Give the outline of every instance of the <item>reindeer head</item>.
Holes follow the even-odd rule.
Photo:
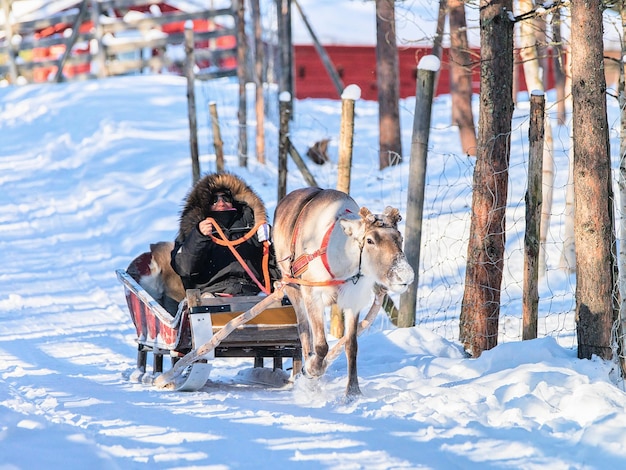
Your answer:
[[[361,249],[361,269],[363,274],[373,276],[376,282],[393,292],[402,293],[414,279],[414,272],[407,261],[402,249],[403,238],[397,228],[397,224],[401,219],[398,209],[388,206],[381,215],[373,214],[367,207],[362,207],[359,212],[360,219],[344,219],[340,221],[342,227],[345,233],[359,242]]]

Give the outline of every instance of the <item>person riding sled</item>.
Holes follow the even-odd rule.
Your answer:
[[[171,266],[180,277],[185,289],[200,289],[203,294],[237,296],[271,292],[274,281],[280,278],[280,272],[277,267],[273,248],[270,242],[270,233],[265,206],[259,196],[239,177],[229,172],[205,175],[191,189],[180,217],[180,227],[171,255]]]

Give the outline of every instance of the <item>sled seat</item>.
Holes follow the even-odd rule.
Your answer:
[[[298,374],[302,367],[302,350],[299,338],[295,311],[285,296],[281,301],[276,301],[256,317],[233,331],[215,348],[215,357],[254,357],[254,367],[263,367],[264,358],[273,358],[273,369],[283,369],[282,358],[292,358],[292,375]],[[202,297],[198,289],[188,289],[186,295],[190,316],[201,314],[209,314],[213,335],[229,322],[258,303],[264,297],[254,296],[220,297]]]

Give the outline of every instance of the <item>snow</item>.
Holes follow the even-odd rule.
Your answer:
[[[252,359],[213,359],[210,381],[197,393],[163,391],[132,381],[136,358],[135,335],[115,269],[124,268],[151,243],[175,238],[179,211],[191,182],[185,80],[169,76],[131,76],[97,81],[0,88],[0,250],[0,468],[215,468],[331,468],[335,469],[442,468],[520,468],[583,469],[622,468],[626,462],[626,398],[610,361],[577,359],[570,333],[521,342],[517,333],[477,359],[466,358],[452,328],[425,321],[412,328],[395,329],[383,313],[359,341],[359,375],[363,396],[352,402],[345,401],[346,363],[342,354],[319,382],[303,378],[282,386],[283,374],[252,372]],[[374,102],[357,102],[352,193],[357,202],[374,210],[393,204],[405,215],[409,157],[400,165],[381,172],[377,168],[377,114]],[[237,166],[237,84],[224,79],[197,85],[197,99],[218,104],[228,169],[242,176],[262,196],[272,214],[276,204],[277,97],[273,92],[266,136],[268,163],[263,167],[251,156],[246,169]],[[331,162],[323,166],[309,165],[323,187],[336,185],[336,160],[341,102],[330,100],[297,100],[289,137],[301,153],[322,134],[331,135]],[[437,181],[442,154],[462,155],[456,129],[450,126],[450,99],[443,95],[433,103],[430,171]],[[215,165],[206,106],[198,107],[202,171],[212,171]],[[409,149],[414,98],[401,101],[404,148]],[[574,282],[555,269],[548,281],[572,299]],[[523,97],[515,110],[520,135],[527,135],[528,97]],[[288,190],[306,185],[290,161]],[[528,148],[523,138],[513,138],[513,162]],[[512,180],[525,181],[524,165],[512,165]],[[435,258],[438,244],[423,248],[425,260]],[[521,308],[508,307],[507,320],[521,316]],[[459,203],[451,193],[447,208]],[[420,272],[421,282],[429,283],[427,272]],[[616,117],[616,104],[609,101],[610,112]],[[459,317],[455,306],[447,317]],[[249,149],[254,149],[252,125]]]
[[[344,99],[356,101],[360,99],[361,95],[361,90],[359,86],[355,84],[351,84],[347,86],[346,87],[342,93],[341,98]]]
[[[426,55],[420,59],[418,65],[418,69],[426,70],[430,71],[435,72],[439,71],[440,67],[440,61],[438,57],[433,55]]]

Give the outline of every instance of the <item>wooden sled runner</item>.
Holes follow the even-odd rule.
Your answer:
[[[204,386],[210,375],[212,359],[216,357],[254,357],[254,367],[263,367],[265,358],[273,358],[273,369],[283,369],[283,358],[292,358],[292,377],[300,372],[302,365],[302,350],[298,334],[296,316],[293,307],[286,301],[280,288],[267,297],[252,296],[201,298],[198,290],[187,290],[187,307],[172,315],[139,284],[139,277],[147,272],[152,253],[148,252],[136,257],[126,270],[116,270],[117,277],[124,286],[128,308],[137,333],[137,369],[142,381],[152,382],[159,387],[185,391],[195,391]],[[172,368],[164,373],[162,360],[165,355],[171,356]],[[147,371],[147,356],[150,351],[153,355],[152,372]]]

